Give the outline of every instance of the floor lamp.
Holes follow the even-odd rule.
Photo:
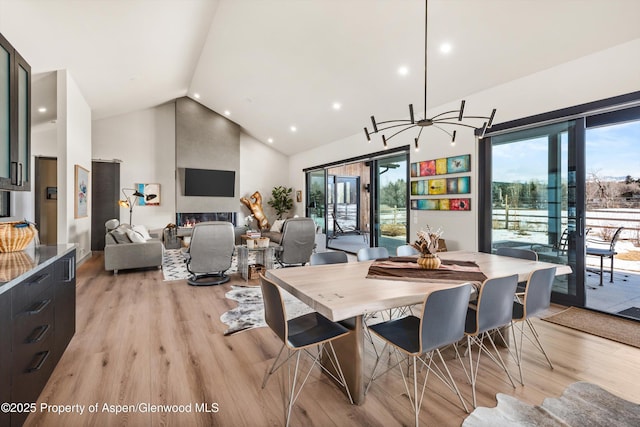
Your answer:
[[[122,194],[124,195],[124,199],[118,201],[119,207],[129,208],[129,224],[132,225],[132,215],[133,207],[137,202],[139,198],[143,198],[147,201],[152,200],[158,196],[155,194],[148,194],[146,195],[132,188],[122,188]]]

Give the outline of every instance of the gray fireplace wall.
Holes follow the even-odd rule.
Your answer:
[[[176,212],[237,212],[241,210],[239,188],[240,176],[240,126],[233,122],[187,97],[176,99]],[[235,193],[233,197],[184,196],[184,182],[185,168],[207,169],[235,171]]]

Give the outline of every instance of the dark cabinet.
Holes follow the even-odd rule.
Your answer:
[[[10,291],[0,294],[0,402],[10,402],[15,403],[36,402],[41,392],[75,332],[75,249],[49,265],[41,268],[21,282],[13,286]],[[8,416],[0,412],[0,426],[21,426],[26,420],[28,413],[11,412]]]
[[[12,339],[11,328],[11,296],[10,292],[0,293],[0,385],[10,384],[11,378],[11,343]],[[10,402],[10,388],[5,386],[0,386],[0,403]],[[10,414],[0,411],[0,426],[9,426]]]
[[[31,69],[29,65],[0,33],[0,154],[0,189],[18,191],[29,191],[31,123],[30,111],[31,97]]]
[[[75,251],[63,257],[55,263],[55,274],[54,278],[55,286],[55,323],[56,327],[55,334],[55,361],[59,360],[71,339],[75,333],[76,311],[76,289],[75,270],[76,266]]]

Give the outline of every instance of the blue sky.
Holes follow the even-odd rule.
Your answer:
[[[589,129],[587,130],[586,147],[587,176],[594,172],[601,177],[624,177],[630,175],[635,178],[640,178],[640,121]],[[535,179],[543,182],[547,180],[547,143],[546,138],[536,138],[512,144],[508,144],[494,147],[493,164],[493,180],[504,182],[525,182]],[[562,153],[563,158],[567,155],[566,144],[563,144]]]

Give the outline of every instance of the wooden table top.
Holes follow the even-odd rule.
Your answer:
[[[432,283],[366,278],[369,268],[373,261],[285,268],[268,270],[265,276],[329,319],[335,321],[342,320],[369,313],[422,302],[428,293],[438,289],[448,288],[457,285],[449,283]],[[568,266],[520,259],[470,251],[452,251],[437,254],[443,259],[475,262],[488,278],[518,274],[519,281],[525,281],[532,270],[556,266],[558,275],[570,274],[572,269]]]

